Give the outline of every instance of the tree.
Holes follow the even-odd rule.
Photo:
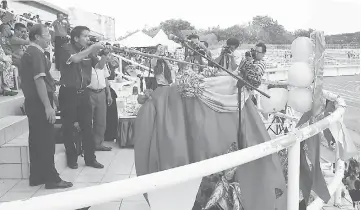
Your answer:
[[[310,37],[310,35],[314,30],[315,29],[310,29],[306,30],[302,29],[299,29],[294,32],[294,36],[295,38],[300,37]]]
[[[187,21],[186,21],[179,19],[171,19],[160,23],[160,28],[164,30],[165,33],[169,35],[170,34],[174,34],[178,35],[179,34],[181,30],[195,30],[195,27],[191,25],[192,24]]]
[[[255,28],[257,33],[258,39],[261,39],[268,43],[277,44],[285,44],[286,40],[284,36],[284,35],[286,31],[284,28],[284,26],[280,25],[277,21],[268,16],[257,16],[253,18],[252,23],[252,24]]]
[[[210,33],[205,35],[200,36],[200,40],[205,41],[210,45],[214,45],[218,43],[218,41],[217,37],[214,33]]]

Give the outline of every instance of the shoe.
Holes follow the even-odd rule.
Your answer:
[[[68,167],[72,169],[78,169],[78,165],[75,161],[75,163],[68,163]]]
[[[98,147],[94,150],[99,151],[110,151],[113,149],[111,147],[101,146],[99,147]]]
[[[72,187],[74,185],[70,182],[67,182],[62,180],[56,183],[57,182],[54,182],[46,183],[45,185],[45,189],[63,189]]]
[[[91,167],[100,169],[104,168],[104,165],[100,164],[98,161],[94,160],[94,161],[90,163],[88,162],[85,163],[85,165]]]
[[[18,94],[18,92],[5,90],[2,92],[3,96],[14,96]]]

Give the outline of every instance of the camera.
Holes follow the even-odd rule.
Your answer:
[[[253,59],[257,58],[256,57],[256,50],[253,48],[251,48],[250,51],[248,51]]]
[[[232,52],[230,48],[230,46],[226,45],[228,46],[224,46],[223,49],[222,53],[225,54],[231,54]]]
[[[206,56],[206,54],[205,50],[199,47],[196,47],[195,50],[204,56],[205,54]]]
[[[99,40],[95,37],[90,37],[89,40],[88,44],[89,46],[99,42]],[[103,56],[109,54],[109,50],[103,49],[98,53],[99,56]],[[106,45],[110,45],[110,43],[106,43]]]

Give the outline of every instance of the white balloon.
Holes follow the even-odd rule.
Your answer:
[[[300,61],[307,62],[309,58],[312,53],[313,49],[313,45],[311,39],[307,37],[299,37],[293,41],[291,47],[292,57],[294,61]]]
[[[266,96],[261,96],[260,102],[262,111],[265,113],[272,113],[284,110],[288,100],[288,90],[283,88],[272,88],[266,91],[266,92],[270,97],[271,98],[264,97]]]
[[[313,101],[312,98],[312,92],[310,89],[306,88],[292,88],[288,93],[288,105],[298,112],[304,113],[310,110],[311,110]]]
[[[301,62],[295,62],[290,68],[288,71],[288,84],[292,86],[299,87],[309,87],[312,83],[314,80],[314,73],[313,71],[307,63]]]

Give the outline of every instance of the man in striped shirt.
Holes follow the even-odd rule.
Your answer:
[[[254,59],[253,63],[260,72],[262,72],[262,76],[265,72],[266,68],[266,64],[264,60],[263,59],[267,49],[265,44],[263,43],[258,43],[254,51],[254,56],[252,56]]]
[[[255,49],[250,52],[252,59],[243,58],[238,68],[238,72],[241,76],[243,78],[247,81],[252,85],[257,88],[261,85],[261,80],[265,72],[266,68],[266,64],[264,60],[263,59],[266,52],[266,45],[263,43],[258,43],[255,48]],[[252,101],[253,101],[256,106],[257,102],[255,97],[253,95]],[[247,51],[246,56],[247,58],[248,53]],[[245,88],[249,89],[251,88],[247,87]]]

